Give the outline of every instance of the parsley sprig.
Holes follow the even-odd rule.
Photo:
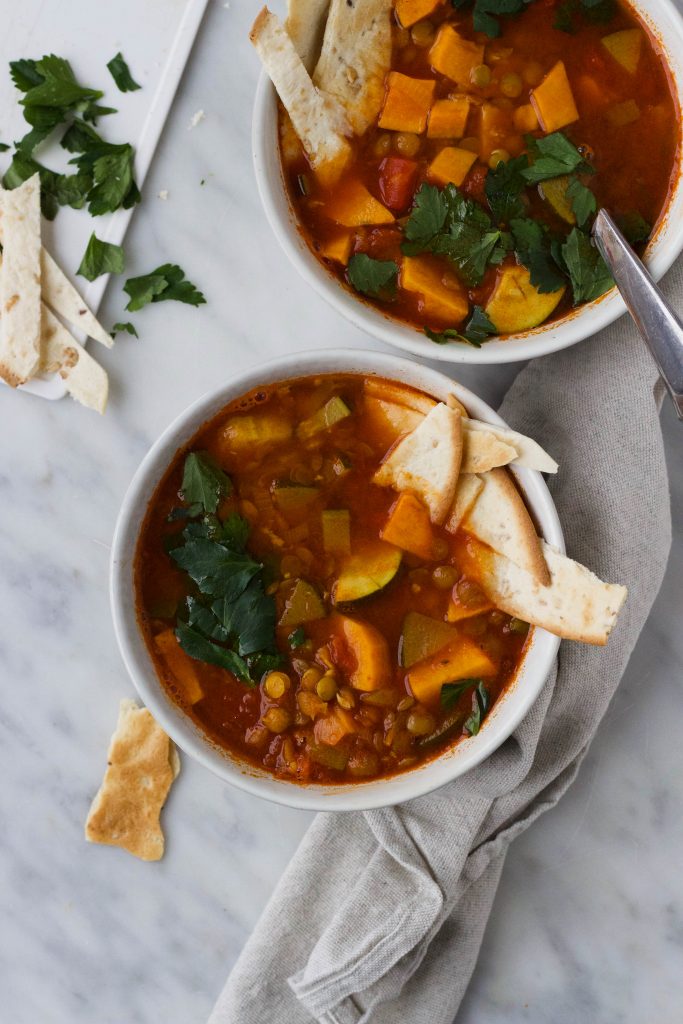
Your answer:
[[[472,316],[463,330],[459,331],[454,328],[448,328],[440,332],[434,331],[427,327],[424,328],[424,332],[428,338],[438,344],[444,344],[454,340],[465,342],[478,348],[493,335],[497,334],[497,329],[481,306],[476,305],[473,310]]]

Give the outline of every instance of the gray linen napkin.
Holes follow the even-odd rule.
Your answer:
[[[556,665],[531,711],[513,735],[487,761],[441,790],[394,808],[355,814],[320,814],[304,838],[232,972],[208,1023],[214,1024],[452,1024],[474,967],[510,841],[557,801],[571,783],[621,677],[661,583],[669,551],[671,530],[667,476],[658,413],[662,390],[654,364],[630,321],[624,319],[577,347],[534,361],[519,374],[499,411],[511,426],[539,440],[561,465],[550,485],[565,533],[568,553],[606,580],[625,584],[630,592],[607,648],[597,649],[564,641]],[[681,292],[682,263],[667,278],[665,289],[671,302]]]

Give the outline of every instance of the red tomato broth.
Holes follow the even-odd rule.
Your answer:
[[[208,423],[176,455],[150,501],[138,541],[134,573],[139,623],[159,678],[169,697],[217,744],[239,758],[293,782],[338,783],[392,775],[432,758],[467,735],[463,724],[473,709],[473,690],[465,692],[453,709],[413,704],[397,711],[398,703],[411,696],[401,659],[403,621],[407,612],[417,612],[443,622],[453,593],[460,603],[482,595],[458,566],[467,556],[467,536],[462,530],[453,536],[434,526],[435,557],[427,561],[405,552],[397,575],[384,587],[360,601],[334,606],[329,594],[342,562],[323,551],[320,517],[322,508],[347,508],[351,516],[351,552],[375,543],[397,496],[393,490],[374,485],[370,478],[389,448],[386,435],[367,414],[363,380],[354,374],[296,380],[260,389],[230,404]],[[176,627],[185,596],[196,591],[189,577],[175,566],[164,545],[186,525],[166,518],[178,505],[185,455],[195,450],[210,452],[230,476],[235,492],[220,503],[219,518],[236,509],[252,523],[247,551],[273,569],[278,619],[296,578],[312,582],[323,598],[325,617],[305,624],[306,648],[292,650],[288,641],[292,626],[277,626],[277,642],[291,686],[279,700],[271,699],[264,688],[268,673],[252,690],[224,669],[196,660],[191,662],[205,696],[192,706],[184,698],[184,682],[175,676],[155,645],[155,635]],[[364,773],[334,769],[311,760],[307,752],[314,739],[316,721],[310,721],[298,706],[304,670],[315,667],[323,674],[332,651],[339,695],[351,694],[354,706],[348,710],[358,731],[335,746],[354,764],[372,768]],[[253,415],[276,412],[298,424],[333,395],[340,395],[353,413],[305,445],[292,439],[241,454],[228,452],[221,438],[226,423],[248,409]],[[487,651],[496,663],[496,675],[485,680],[491,707],[515,678],[533,629],[515,631],[507,614],[493,610],[456,622],[457,635]],[[386,706],[374,706],[348,684],[355,661],[331,625],[340,614],[378,630],[389,655],[390,672],[381,689],[392,697]],[[321,496],[302,519],[309,532],[305,539],[287,540],[281,516],[271,498],[274,483],[295,483],[308,472]],[[441,740],[422,746],[424,737],[407,732],[408,717],[415,711],[432,716],[434,733],[454,714],[458,723]],[[264,731],[263,716],[274,706],[288,711],[292,723],[281,735]],[[341,455],[352,467],[339,479],[328,468]],[[435,585],[432,574],[437,567],[453,575],[446,588]],[[328,712],[335,708],[335,698],[326,703]],[[406,397],[417,394],[401,385]],[[276,546],[273,535],[284,541]]]
[[[490,85],[463,87],[433,69],[429,62],[430,46],[415,46],[408,31],[395,23],[392,69],[414,78],[436,80],[434,100],[466,93],[472,101],[463,138],[428,138],[425,131],[413,137],[419,141],[418,153],[400,153],[399,132],[373,127],[353,141],[354,157],[337,185],[324,189],[316,180],[300,147],[297,158],[283,152],[284,175],[305,241],[320,260],[345,286],[349,287],[345,263],[321,255],[330,241],[339,236],[340,226],[325,213],[330,200],[359,180],[397,215],[397,225],[366,226],[353,229],[349,256],[360,253],[402,264],[400,226],[409,214],[413,195],[428,178],[427,166],[442,148],[478,140],[483,101],[497,105],[502,122],[501,145],[513,158],[526,150],[523,132],[514,127],[513,114],[518,107],[529,104],[532,90],[559,59],[564,62],[579,113],[579,120],[560,129],[594,167],[596,173],[584,179],[594,193],[599,207],[604,206],[618,219],[637,213],[654,228],[664,212],[671,189],[679,142],[679,112],[671,77],[657,41],[635,12],[620,0],[609,23],[595,24],[579,17],[574,35],[552,27],[562,0],[534,0],[518,15],[500,17],[501,35],[494,39],[473,30],[471,11],[456,11],[445,2],[426,19],[435,29],[448,20],[462,36],[486,45],[484,61],[492,71]],[[368,298],[351,289],[360,300],[372,303],[386,315],[420,328],[441,329],[458,325],[427,312],[420,296],[399,286],[393,300]],[[615,31],[638,27],[645,34],[636,73],[628,73],[607,51],[600,40]],[[402,208],[386,201],[392,190],[383,180],[383,165],[392,158],[408,159],[416,165],[413,190]],[[565,237],[570,227],[539,194],[535,186],[527,188],[528,216],[547,225],[555,236]],[[488,209],[483,189],[489,164],[478,157],[460,186],[462,192]],[[481,283],[466,289],[470,307],[487,303],[497,280],[496,267],[489,266]],[[634,99],[639,107],[638,121],[615,127],[606,115],[615,105]],[[457,268],[445,258],[424,254],[419,257],[443,275],[447,290],[458,277]],[[501,79],[512,72],[523,76],[523,89],[514,100],[501,94]],[[573,308],[570,287],[548,320],[559,320]],[[405,197],[408,172],[404,169],[396,192]],[[515,254],[508,254],[501,267],[515,264]],[[541,127],[529,134],[542,139]],[[307,194],[303,196],[300,182],[304,181]],[[644,243],[634,246],[642,253]]]

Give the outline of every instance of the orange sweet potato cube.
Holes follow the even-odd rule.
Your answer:
[[[442,273],[423,257],[404,257],[400,273],[400,285],[407,291],[418,294],[422,300],[422,311],[428,316],[436,318],[453,326],[458,326],[465,318],[469,309],[468,297],[464,287],[454,288],[446,287],[442,279]]]
[[[392,70],[387,77],[387,89],[383,106],[378,123],[381,128],[405,132],[420,133],[425,130],[436,84],[434,80],[413,78]]]
[[[470,98],[464,95],[435,101],[430,111],[427,132],[428,138],[460,138],[464,135],[470,106]]]
[[[431,657],[416,664],[408,673],[407,678],[412,694],[418,701],[429,706],[438,706],[442,684],[468,678],[490,677],[496,674],[497,666],[489,656],[472,640],[464,636],[460,636]]]
[[[327,215],[339,224],[346,227],[393,223],[395,217],[383,204],[372,195],[362,182],[352,179],[341,184],[335,191],[327,204],[326,211]]]
[[[431,180],[442,186],[452,183],[458,186],[462,184],[477,156],[474,152],[454,147],[444,147],[429,165],[427,173]]]
[[[577,120],[579,115],[563,61],[558,61],[546,76],[537,88],[532,91],[530,98],[542,128],[547,134],[560,129]]]
[[[510,111],[505,109],[499,108],[490,103],[484,103],[481,108],[480,121],[480,147],[479,156],[482,161],[487,162],[495,149],[506,148],[505,143],[513,129]]]
[[[537,130],[539,126],[536,112],[531,104],[523,104],[515,109],[513,115],[513,122],[516,129],[522,133],[529,133]]]
[[[400,23],[403,27],[407,28],[432,14],[443,2],[443,0],[396,0],[395,9],[396,14]]]
[[[322,242],[319,250],[320,254],[323,258],[332,260],[345,266],[348,262],[351,251],[353,236],[351,232],[341,232],[327,238]]]
[[[154,644],[170,673],[178,685],[181,697],[189,704],[193,705],[203,698],[204,694],[199,679],[194,661],[181,647],[176,637],[173,629],[169,628],[156,635],[154,639]]]
[[[347,675],[352,686],[360,691],[371,691],[388,685],[391,675],[388,647],[384,636],[371,624],[336,613],[331,617],[330,624],[332,632],[332,638],[329,645],[333,662]]]
[[[389,517],[380,534],[383,540],[426,560],[433,558],[433,535],[429,512],[420,500],[412,494],[403,492],[390,508]]]
[[[447,23],[441,26],[436,39],[430,50],[429,56],[430,62],[433,68],[462,86],[469,86],[472,69],[483,63],[484,51],[484,45],[463,39],[451,25]]]

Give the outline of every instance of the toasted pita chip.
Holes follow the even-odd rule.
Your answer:
[[[458,530],[467,514],[473,505],[484,486],[483,480],[476,474],[461,472],[458,479],[454,500],[444,526],[449,532],[454,533]]]
[[[159,819],[160,812],[180,767],[178,755],[172,742],[147,709],[138,707],[133,700],[121,700],[118,722],[109,746],[108,764],[102,784],[92,803],[85,826],[85,838],[91,842],[121,847],[145,861],[159,860],[164,854],[164,838]]]
[[[555,460],[534,440],[522,434],[507,428],[498,427],[473,419],[463,419],[463,428],[467,435],[477,432],[491,434],[501,442],[511,446],[516,450],[517,454],[516,458],[512,460],[514,464],[547,473],[556,473],[559,467]]]
[[[285,28],[293,43],[295,48],[308,72],[312,72],[320,55],[322,42],[330,0],[288,0]]]
[[[46,305],[42,305],[41,357],[39,368],[42,373],[58,373],[63,380],[68,391],[77,401],[101,414],[105,412],[108,396],[108,376],[106,372],[72,336]]]
[[[446,403],[450,408],[457,409],[460,413],[463,418],[463,424],[465,419],[467,416],[467,411],[461,402],[457,398],[454,394],[451,393],[447,396]]]
[[[468,545],[463,549],[461,563],[464,572],[476,580],[496,606],[509,614],[543,628],[560,637],[601,646],[606,644],[627,594],[626,587],[604,583],[588,569],[563,555],[545,542],[541,542],[543,556],[550,572],[551,582],[549,586],[542,586],[527,572],[505,557],[470,538]]]
[[[550,575],[544,560],[539,539],[533,522],[521,496],[509,474],[505,469],[498,468],[481,475],[483,487],[462,523],[464,529],[497,552],[504,555],[517,565],[526,570],[537,582],[547,586],[550,582]]]
[[[343,108],[355,135],[361,135],[375,122],[383,103],[385,91],[385,77],[391,63],[392,47],[391,23],[393,0],[331,0],[320,56],[312,78],[317,87],[338,99]]]
[[[428,508],[432,522],[439,524],[443,522],[452,504],[456,488],[460,466],[462,447],[461,418],[459,412],[441,403],[436,405],[415,429],[397,444],[375,474],[373,481],[382,486],[392,486],[398,491],[408,491],[416,494]]]
[[[509,464],[517,458],[517,450],[511,445],[501,440],[491,431],[472,430],[465,427],[466,423],[471,421],[463,420],[463,450],[461,471],[465,473],[483,473],[495,468]]]
[[[42,294],[44,302],[73,326],[82,330],[85,334],[109,348],[113,345],[112,337],[99,322],[83,300],[77,290],[44,247],[41,251]]]
[[[420,413],[425,417],[436,405],[438,401],[421,392],[414,391],[381,378],[371,377],[364,379],[364,393],[388,402],[392,402]]]
[[[3,210],[3,261],[0,276],[0,376],[13,388],[26,382],[37,372],[40,358],[41,314],[40,243],[40,180],[37,172],[16,189],[2,192],[0,198]]]
[[[351,156],[351,147],[344,136],[350,132],[343,110],[336,99],[323,93],[314,85],[289,36],[277,17],[264,7],[257,17],[252,27],[250,38],[287,111],[316,175],[326,184],[334,184]]]

